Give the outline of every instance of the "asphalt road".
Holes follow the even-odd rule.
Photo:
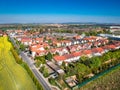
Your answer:
[[[14,39],[14,38],[9,36],[11,41],[12,41],[13,45],[17,47],[19,50],[19,47],[16,43]]]
[[[44,90],[53,90],[51,88],[47,83],[47,82],[42,76],[36,68],[33,63],[34,63],[34,62],[30,60],[28,56],[24,54],[26,53],[22,52],[20,54],[22,59],[27,63],[36,77],[38,80],[40,84],[41,82],[42,87],[43,85]]]
[[[50,86],[49,86],[47,82],[42,75],[36,68],[34,64],[34,60],[33,62],[24,52],[20,51],[20,55],[21,57],[27,64],[32,71],[35,76],[39,82],[40,84],[41,82],[42,87],[43,85],[44,90],[52,90]],[[11,36],[10,38],[11,40],[14,45],[18,48],[18,46],[15,42],[15,41]]]

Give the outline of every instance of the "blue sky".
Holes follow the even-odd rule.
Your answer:
[[[55,23],[66,22],[98,22],[102,23],[103,22],[111,23],[120,23],[120,5],[120,0],[0,0],[0,23],[47,23],[51,22]]]

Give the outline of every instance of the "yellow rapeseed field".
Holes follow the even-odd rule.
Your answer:
[[[24,68],[19,65],[16,63],[14,58],[11,52],[10,51],[10,50],[12,46],[10,42],[8,41],[7,37],[0,37],[0,90],[36,90],[36,88],[32,80],[28,74],[24,69]]]

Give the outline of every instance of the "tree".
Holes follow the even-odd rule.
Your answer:
[[[97,68],[101,66],[101,64],[102,64],[100,59],[98,58],[100,57],[93,57],[92,59],[91,57],[91,62],[90,66],[93,70],[93,68]]]
[[[46,77],[50,76],[49,75],[47,68],[44,67],[46,66],[42,66],[40,69],[40,72],[43,73],[44,76]]]
[[[16,51],[12,48],[11,47],[11,51],[15,59],[18,64],[22,64],[23,60],[22,62],[22,59],[20,59]]]
[[[61,66],[62,69],[64,70],[66,66],[64,61]]]
[[[80,60],[83,64],[85,60],[86,61],[88,58],[85,56],[81,56],[80,59]]]
[[[52,42],[51,38],[50,40],[49,38],[48,43],[51,44]]]
[[[20,44],[20,48],[23,52],[25,49],[25,48],[24,44]]]
[[[36,67],[39,67],[41,63],[39,60],[36,60]]]
[[[46,61],[44,56],[39,56],[34,58],[36,59],[34,60],[39,60],[40,64],[45,64]]]
[[[91,73],[91,71],[89,67],[83,64],[79,63],[78,62],[75,66],[75,69],[73,69],[77,71],[77,73],[81,73],[82,75],[86,75],[90,73]]]
[[[45,66],[42,66],[40,69],[40,71],[42,74],[45,68]]]
[[[54,80],[51,76],[49,79],[48,77],[48,81],[51,83],[49,84],[56,85],[55,78]]]
[[[48,53],[45,57],[45,59],[50,60],[54,57],[53,56],[49,51]]]
[[[84,65],[85,63],[85,65],[90,67],[91,61],[88,59],[83,62]]]
[[[83,80],[83,75],[79,73],[77,74],[76,75],[77,79],[80,84]]]
[[[110,59],[110,56],[109,52],[105,54],[101,57],[102,62],[103,61],[104,62]]]
[[[94,57],[91,59],[91,63],[90,66],[94,74],[95,72],[95,74],[98,73],[98,69],[101,65],[102,63],[100,59],[98,58],[100,57]]]
[[[49,75],[47,68],[44,68],[43,75],[46,77],[50,76]]]

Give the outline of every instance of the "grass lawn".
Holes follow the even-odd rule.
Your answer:
[[[120,90],[120,67],[117,68],[109,73],[104,75],[93,81],[87,84],[78,90]]]
[[[37,89],[29,75],[27,73],[22,66],[21,66],[16,63],[14,58],[11,52],[10,51],[10,50],[12,46],[10,42],[8,42],[7,37],[1,37],[0,40],[0,90],[35,90]]]

